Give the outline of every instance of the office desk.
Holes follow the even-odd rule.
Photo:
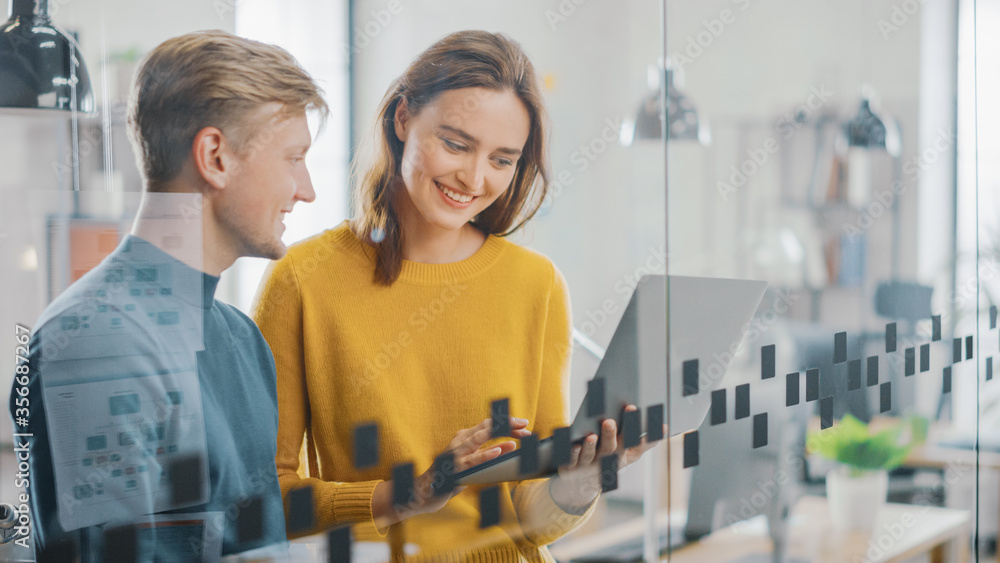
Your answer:
[[[786,557],[816,563],[895,562],[929,552],[932,562],[965,563],[969,559],[970,514],[965,511],[909,505],[890,504],[881,512],[874,533],[834,531],[830,524],[826,499],[819,497],[803,497],[797,502],[791,517]],[[754,554],[770,554],[771,542],[763,526],[738,525],[717,531],[698,542],[675,551],[670,561],[678,563],[694,563],[729,562]]]
[[[929,554],[931,563],[964,563],[969,560],[970,524],[971,516],[967,511],[910,505],[888,504],[879,517],[876,532],[837,532],[831,527],[826,499],[821,497],[802,497],[796,504],[790,521],[786,560],[816,563],[886,563],[897,562],[922,554]],[[675,550],[667,561],[674,563],[728,563],[747,560],[751,556],[763,556],[759,561],[769,563],[772,546],[763,516],[758,517],[715,532],[699,541]],[[552,553],[560,562],[580,557],[642,536],[642,519],[635,519],[552,549]],[[661,514],[660,522],[666,523],[666,511]],[[676,518],[683,527],[683,516]]]

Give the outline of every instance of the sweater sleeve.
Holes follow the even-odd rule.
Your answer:
[[[538,407],[536,413],[535,432],[542,436],[550,436],[555,428],[567,426],[569,418],[569,395],[570,361],[572,350],[572,325],[567,284],[560,272],[552,265],[552,276],[544,324],[544,338]],[[588,519],[596,504],[596,500],[581,514],[566,513],[552,498],[549,491],[550,479],[538,479],[519,482],[512,491],[512,500],[523,531],[528,540],[539,546],[548,544],[570,532]]]
[[[352,482],[329,482],[308,476],[308,467],[300,467],[300,455],[311,424],[304,351],[303,306],[300,289],[292,256],[288,255],[268,268],[254,304],[254,318],[271,349],[275,361],[277,377],[277,396],[279,417],[276,462],[277,473],[285,510],[287,528],[290,515],[289,492],[302,487],[312,487],[315,518],[315,528],[294,535],[305,535],[343,524],[360,524],[364,529],[356,532],[383,535],[375,525],[372,512],[372,497],[378,481]]]

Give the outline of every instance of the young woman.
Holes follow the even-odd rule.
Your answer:
[[[490,442],[490,405],[495,399],[508,398],[513,438],[534,433],[544,438],[568,422],[567,395],[572,333],[565,279],[547,258],[502,239],[533,216],[546,192],[546,114],[533,67],[518,45],[504,35],[472,31],[451,34],[424,51],[389,89],[380,107],[372,159],[356,182],[354,219],[297,245],[272,266],[262,286],[255,317],[275,356],[278,376],[279,432],[277,471],[288,510],[288,491],[309,485],[313,492],[317,530],[354,523],[355,539],[376,540],[386,535],[395,557],[474,561],[551,561],[546,545],[583,522],[598,495],[598,459],[617,450],[615,421],[604,422],[600,444],[594,434],[573,450],[572,462],[556,477],[500,485],[500,524],[480,529],[480,487],[470,487],[442,496],[430,495],[434,459],[445,450],[454,453],[456,472],[514,449],[514,441]],[[417,475],[415,493],[406,504],[393,504],[393,468],[411,462]],[[377,463],[355,463],[357,451],[373,444],[355,444],[356,428],[377,424]],[[622,466],[635,460],[646,446],[620,453]]]

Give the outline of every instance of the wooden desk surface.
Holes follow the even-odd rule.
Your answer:
[[[888,504],[880,514],[874,533],[834,531],[830,525],[826,499],[819,497],[803,497],[797,502],[790,521],[788,546],[786,556],[816,563],[841,563],[859,561],[886,563],[900,561],[913,556],[931,551],[934,547],[952,541],[952,561],[967,562],[970,514],[965,511],[910,505]],[[737,525],[713,533],[699,542],[675,551],[669,560],[678,563],[695,563],[728,562],[750,554],[771,552],[771,541],[762,526]]]
[[[874,533],[834,531],[830,523],[826,498],[806,496],[796,503],[789,525],[786,557],[817,563],[852,563],[859,560],[868,563],[892,563],[941,548],[935,561],[943,559],[955,563],[967,562],[971,516],[967,511],[902,504],[888,504],[879,516]],[[699,541],[674,551],[666,561],[681,563],[728,563],[749,555],[772,553],[772,545],[763,515],[715,532]],[[569,560],[637,538],[642,534],[643,524],[641,519],[634,519],[552,548],[552,553],[558,560]],[[666,510],[658,515],[662,526],[666,524]],[[673,520],[683,522],[683,514]]]
[[[904,465],[911,467],[930,467],[943,469],[952,466],[971,467],[977,463],[977,453],[971,449],[948,447],[930,444],[926,444],[913,450],[907,458]],[[989,451],[979,451],[978,456],[978,463],[981,468],[992,469],[1000,469],[1000,453]]]

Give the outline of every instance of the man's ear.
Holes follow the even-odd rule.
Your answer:
[[[396,135],[400,142],[405,142],[406,138],[406,130],[409,118],[406,96],[401,96],[396,106],[394,116],[394,126]]]
[[[224,189],[228,184],[236,163],[232,156],[231,147],[222,132],[217,127],[205,127],[196,134],[192,144],[192,158],[196,169],[205,183],[216,189]]]

